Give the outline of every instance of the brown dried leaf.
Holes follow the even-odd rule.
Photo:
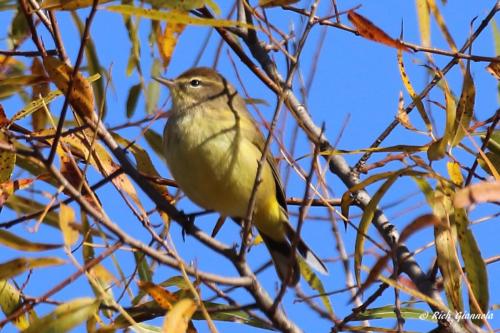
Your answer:
[[[410,51],[410,49],[404,45],[398,40],[392,38],[381,29],[376,26],[369,20],[361,15],[358,14],[352,10],[347,13],[348,18],[355,27],[358,32],[361,36],[373,41],[392,47],[406,51]]]
[[[498,80],[500,80],[500,63],[498,62],[491,62],[486,68],[487,71],[491,74]]]
[[[465,208],[477,203],[488,202],[500,202],[500,181],[496,181],[492,182],[483,182],[471,185],[457,191],[455,195],[453,203],[456,208]]]
[[[403,94],[404,93],[400,92],[398,104],[398,107],[396,119],[407,129],[412,130],[416,130],[416,129],[411,123],[409,118],[409,114],[405,112],[404,105],[404,101]]]
[[[414,220],[408,225],[403,229],[400,235],[399,242],[404,242],[413,234],[419,230],[432,225],[435,226],[439,224],[440,222],[439,218],[433,214],[426,214],[419,217]]]
[[[32,115],[32,125],[34,131],[42,130],[46,126],[48,119],[47,113],[43,109],[38,109],[38,112],[34,112]],[[45,97],[49,94],[50,90],[48,82],[41,82],[41,83],[33,85],[32,90],[32,100],[36,100],[41,97]],[[31,71],[33,75],[46,75],[43,65],[39,58],[34,58],[31,67]],[[48,105],[45,106],[48,108]]]
[[[69,102],[79,115],[91,118],[94,116],[94,96],[92,88],[90,84],[79,71],[75,76],[73,80],[72,90],[69,97]],[[70,66],[54,57],[45,57],[43,60],[44,67],[52,82],[56,85],[58,89],[65,93],[67,92],[68,84],[72,74],[73,70]]]
[[[298,2],[300,0],[259,0],[259,6],[265,8],[281,6],[290,5]]]

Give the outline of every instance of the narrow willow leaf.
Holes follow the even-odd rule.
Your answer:
[[[139,83],[137,84],[132,86],[129,90],[127,99],[126,104],[126,114],[127,118],[131,118],[134,115],[138,100],[139,97],[141,92],[142,85]]]
[[[68,302],[58,306],[53,312],[35,321],[25,330],[21,333],[41,333],[64,332],[68,332],[73,328],[84,322],[97,313],[100,302],[97,300],[90,298],[80,298]]]
[[[174,303],[179,302],[178,296],[172,293],[160,286],[150,282],[144,281],[139,281],[138,284],[139,288],[140,288],[151,296],[159,306],[166,310],[172,309]]]
[[[34,252],[50,250],[55,249],[62,246],[59,244],[39,243],[31,242],[27,240],[5,230],[0,229],[0,244],[10,248],[22,251]]]
[[[24,108],[19,111],[12,117],[11,122],[14,122],[23,118],[41,109],[44,105],[48,105],[51,102],[57,97],[62,95],[62,92],[59,90],[55,90],[50,92],[44,97],[39,98],[27,104]],[[97,80],[101,77],[99,74],[95,74],[85,79],[90,83],[91,83]]]
[[[275,7],[280,6],[290,5],[295,3],[299,1],[300,0],[259,0],[259,6],[265,8]]]
[[[86,41],[85,48],[86,57],[87,61],[88,72],[91,74],[96,74],[101,72],[102,70],[99,60],[98,55],[93,39],[89,36]],[[93,90],[95,93],[96,101],[96,105],[100,112],[102,106],[102,119],[104,119],[106,114],[107,107],[105,101],[104,80],[93,81]],[[83,35],[85,26],[75,11],[71,11],[71,16],[77,27],[81,36]]]
[[[197,306],[194,300],[188,298],[184,298],[177,302],[173,307],[167,314],[165,320],[163,324],[163,331],[171,333],[185,333],[187,330],[192,317],[196,310]]]
[[[458,145],[462,139],[466,134],[469,127],[469,124],[473,117],[475,100],[475,86],[470,71],[470,65],[468,64],[466,72],[464,77],[461,95],[458,103],[456,111],[455,128],[450,143],[453,147],[454,146]]]
[[[448,173],[452,182],[458,186],[462,186],[464,182],[463,176],[461,173],[460,167],[459,163],[455,162],[447,162],[447,167]]]
[[[138,274],[141,281],[150,282],[152,281],[152,275],[153,273],[149,264],[147,260],[147,258],[145,254],[140,252],[134,252],[134,256],[135,262],[137,269]]]
[[[500,202],[500,181],[494,181],[492,182],[482,182],[468,186],[464,188],[457,191],[454,197],[454,206],[457,208],[465,208],[469,207],[474,204],[486,202]]]
[[[354,320],[360,321],[363,320],[368,320],[390,318],[397,318],[396,312],[396,308],[393,306],[383,306],[385,307],[371,308],[366,310],[360,313]],[[397,310],[401,315],[402,318],[407,319],[422,319],[429,320],[434,322],[437,321],[432,319],[433,315],[432,313],[427,316],[425,315],[429,312],[417,308],[407,307],[399,307]]]
[[[160,21],[167,21],[173,23],[204,26],[221,27],[228,27],[235,26],[256,29],[253,25],[246,24],[236,21],[223,19],[207,18],[200,18],[191,16],[187,14],[175,13],[153,9],[141,8],[129,5],[112,5],[105,8],[110,11],[120,13],[124,15],[132,15]]]
[[[461,266],[457,259],[458,257],[456,250],[454,236],[452,230],[454,226],[450,225],[450,217],[453,213],[453,209],[449,193],[442,189],[435,190],[432,206],[434,213],[442,222],[434,227],[435,245],[438,265],[443,278],[444,287],[450,308],[458,312],[463,312],[463,305],[461,287]]]
[[[397,50],[409,51],[409,49],[398,40],[393,39],[386,33],[372,22],[366,18],[359,14],[358,14],[353,10],[349,10],[347,15],[349,20],[355,27],[358,33],[363,37],[370,40],[392,47],[399,49]]]
[[[473,294],[473,296],[469,294],[469,308],[471,313],[480,314],[480,313],[485,314],[488,312],[489,298],[488,279],[486,265],[483,259],[475,237],[469,228],[469,221],[465,209],[456,209],[454,216],[455,223],[457,227],[457,235],[464,264],[467,279],[470,284]],[[482,326],[483,322],[481,319],[474,319],[473,322],[477,325]],[[478,309],[475,305],[476,303],[472,300],[474,297],[480,307]]]
[[[18,289],[11,284],[5,280],[0,280],[0,307],[5,316],[9,315],[19,308],[23,304],[22,300],[21,295]],[[11,321],[16,327],[17,329],[21,330],[26,329],[29,325],[28,317],[26,313],[17,317]]]
[[[69,101],[72,107],[77,111],[79,115],[91,118],[94,116],[94,103],[95,105],[93,89],[89,83],[79,71],[73,78],[73,83],[71,92],[69,95]],[[70,80],[73,70],[74,69],[64,62],[54,57],[46,56],[43,60],[44,67],[52,82],[56,85],[58,89],[65,93],[67,92]]]
[[[16,191],[27,188],[33,183],[35,179],[27,178],[29,179],[17,179],[12,181],[8,181],[3,183],[0,183],[0,209],[8,198],[11,195]]]
[[[424,106],[421,100],[413,87],[407,74],[404,65],[402,51],[398,49],[397,57],[399,68],[401,78],[406,89],[416,106],[419,113],[426,126],[428,132],[432,132],[432,124],[428,116]]]
[[[326,291],[323,284],[316,274],[302,258],[297,257],[301,274],[304,278],[309,286],[313,289],[317,291],[320,296],[320,298],[328,312],[333,315],[333,309],[328,296],[326,295]]]
[[[148,129],[144,134],[145,139],[153,150],[160,158],[164,159],[163,154],[164,156],[163,147],[163,141],[162,136],[158,133],[151,129]]]
[[[32,116],[32,122],[33,130],[37,131],[42,129],[46,127],[48,120],[48,114],[43,109],[42,112],[34,112]],[[42,83],[33,85],[32,90],[32,100],[35,100],[41,97],[44,97],[48,95],[50,91],[49,82]],[[31,67],[31,71],[32,75],[45,75],[43,65],[39,58],[34,58]]]
[[[409,169],[403,169],[395,172],[391,172],[391,174],[374,195],[366,207],[358,227],[358,231],[356,237],[354,259],[356,280],[359,286],[361,283],[360,271],[361,269],[362,259],[364,252],[364,248],[365,236],[372,221],[380,201],[385,194],[401,175],[408,173]]]
[[[56,257],[41,257],[39,258],[19,258],[8,261],[0,264],[0,280],[6,280],[22,273],[31,269],[64,264],[64,260]]]
[[[9,181],[15,166],[16,158],[16,153],[4,150],[0,150],[0,183],[3,183]],[[4,129],[0,128],[0,142],[2,143],[11,144],[11,141],[9,137],[5,132]]]
[[[0,81],[0,100],[11,96],[24,89],[28,85],[36,84],[47,80],[45,76],[38,76],[28,75],[16,76],[12,76],[7,78],[2,77]]]
[[[429,6],[426,0],[416,0],[417,13],[418,17],[418,24],[420,33],[420,37],[422,46],[427,47],[431,47],[431,36],[430,32],[431,28],[430,19],[430,11]]]
[[[166,70],[169,64],[175,48],[177,44],[178,39],[184,30],[186,26],[184,24],[174,23],[167,21],[165,28],[163,32],[158,31],[156,35],[157,39],[157,44],[160,56],[161,56],[163,64],[163,69]]]
[[[159,99],[160,95],[160,84],[155,80],[150,80],[147,86],[146,93],[146,110],[147,114],[153,114]],[[157,59],[155,59],[152,66],[151,71],[151,77],[158,76],[161,72],[161,62]]]
[[[92,6],[94,0],[44,0],[40,8],[52,10],[60,10],[73,11],[78,9],[85,8]],[[98,3],[103,4],[113,0],[99,0]]]
[[[482,156],[478,156],[478,162],[482,169],[484,170],[488,173],[493,176],[496,174],[500,174],[500,156],[498,153],[489,151],[491,152],[485,152],[485,158],[489,160],[488,164],[485,159],[484,160]],[[492,166],[494,170],[490,169]]]
[[[63,235],[64,243],[66,246],[70,247],[75,244],[78,239],[79,234],[77,230],[76,230],[70,225],[76,221],[75,217],[75,213],[73,209],[69,206],[62,203],[59,210],[59,224]]]

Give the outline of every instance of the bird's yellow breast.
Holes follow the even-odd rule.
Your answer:
[[[203,208],[217,211],[225,216],[245,218],[249,202],[257,171],[258,162],[262,154],[258,147],[245,137],[241,127],[245,125],[229,111],[222,115],[205,112],[202,108],[181,114],[173,115],[168,121],[164,135],[165,140],[164,145],[168,166],[174,178],[188,197]],[[279,205],[276,199],[276,190],[274,180],[270,166],[265,162],[262,176],[263,182],[259,184],[254,211],[257,217],[264,214],[266,218],[260,217],[255,222],[259,229],[269,229],[270,233],[280,233],[275,228],[281,229],[281,214]]]

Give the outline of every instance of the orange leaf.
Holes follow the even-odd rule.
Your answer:
[[[401,43],[401,41],[392,38],[382,30],[376,26],[368,19],[356,13],[352,9],[347,14],[348,18],[355,27],[357,31],[361,36],[373,41],[392,47],[406,51],[410,51],[410,49]]]
[[[185,24],[177,23],[168,21],[162,34],[159,30],[157,33],[157,41],[159,52],[163,62],[164,69],[167,68],[180,35],[183,31],[185,27]]]
[[[159,306],[166,310],[171,310],[173,303],[178,302],[178,297],[162,287],[153,283],[144,281],[138,281],[138,287],[147,293],[157,302]]]

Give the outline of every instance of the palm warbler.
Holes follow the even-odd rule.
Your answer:
[[[194,202],[205,209],[217,211],[223,216],[238,220],[245,219],[256,176],[259,161],[262,155],[265,140],[256,123],[248,111],[244,101],[229,82],[214,70],[207,68],[192,68],[173,80],[154,78],[170,89],[173,107],[163,134],[163,144],[166,160],[172,175],[186,195]],[[268,152],[262,172],[262,180],[256,192],[253,221],[270,253],[279,277],[290,286],[296,285],[301,277],[297,258],[292,252],[291,242],[296,238],[296,234],[288,220],[285,197],[276,165],[272,156]],[[323,263],[301,240],[297,238],[297,249],[306,262],[317,270],[326,274],[327,270]]]

